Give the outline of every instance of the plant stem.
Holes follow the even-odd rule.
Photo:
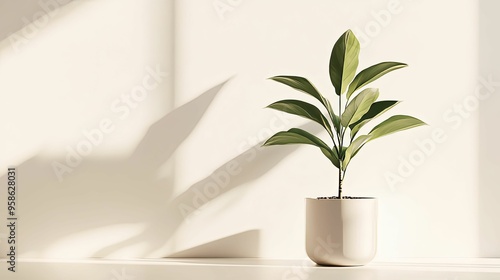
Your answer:
[[[338,193],[339,199],[342,199],[342,170],[343,166],[342,153],[343,142],[344,134],[342,130],[342,125],[340,125],[339,142],[339,154],[338,152],[339,158],[339,163],[338,188]],[[339,113],[340,119],[342,115],[341,106],[342,100],[342,96],[340,93],[339,98]]]
[[[343,178],[341,168],[339,168],[339,186],[338,195],[339,199],[342,199],[342,184]]]

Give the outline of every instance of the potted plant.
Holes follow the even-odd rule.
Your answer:
[[[314,87],[306,78],[295,76],[277,76],[269,78],[314,97],[324,108],[325,113],[314,105],[303,101],[292,99],[282,100],[271,104],[267,107],[309,119],[321,125],[329,135],[329,143],[304,130],[297,128],[279,132],[270,137],[263,146],[298,144],[315,145],[338,171],[338,196],[306,198],[306,250],[309,257],[319,265],[336,265],[343,266],[364,265],[372,260],[376,252],[377,224],[377,199],[370,197],[343,197],[343,183],[348,166],[364,145],[380,137],[426,124],[419,119],[405,115],[395,115],[381,122],[366,133],[360,133],[366,124],[397,105],[400,101],[390,100],[378,101],[379,89],[364,87],[387,73],[408,66],[398,62],[382,62],[369,67],[356,74],[360,45],[352,31],[349,30],[342,34],[333,47],[329,64],[330,79],[335,91],[337,103],[333,104]]]

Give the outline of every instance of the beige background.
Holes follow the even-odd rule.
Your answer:
[[[317,133],[320,129],[293,117],[280,115],[261,108],[278,99],[305,97],[266,79],[272,75],[289,74],[309,77],[324,94],[334,95],[326,71],[332,44],[347,29],[352,28],[362,42],[360,69],[384,60],[403,61],[411,67],[391,74],[373,84],[381,88],[381,98],[404,100],[393,112],[418,116],[431,125],[377,141],[365,148],[353,163],[344,186],[349,195],[377,196],[380,200],[379,258],[404,257],[468,257],[500,255],[500,226],[497,218],[499,193],[496,175],[500,166],[496,123],[500,101],[497,84],[487,88],[480,79],[500,80],[498,68],[497,4],[493,1],[358,1],[202,0],[165,1],[113,0],[59,2],[53,1],[0,1],[0,78],[1,170],[17,165],[19,177],[19,254],[24,257],[114,257],[215,256],[238,257],[304,258],[304,198],[335,194],[335,170],[311,147],[278,147],[261,150],[258,143],[274,131],[304,124]],[[67,158],[103,120],[112,122],[113,129],[60,180],[52,168],[55,161],[67,165]],[[168,74],[139,101],[130,98],[157,67]],[[435,146],[426,154],[418,147],[431,141]],[[6,229],[1,228],[2,252],[4,256]],[[396,175],[401,179],[392,185],[386,177]],[[5,206],[0,207],[1,219],[5,220]],[[473,97],[478,88],[483,100]],[[412,169],[404,164],[413,161]]]

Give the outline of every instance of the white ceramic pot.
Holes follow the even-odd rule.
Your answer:
[[[320,265],[341,266],[355,266],[364,265],[370,262],[374,257],[376,253],[377,243],[377,200],[373,198],[339,199],[326,199],[306,198],[306,250],[308,255],[311,260]]]

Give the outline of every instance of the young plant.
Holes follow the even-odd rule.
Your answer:
[[[295,76],[275,76],[270,79],[286,85],[310,95],[319,101],[326,110],[326,114],[312,104],[303,101],[291,99],[283,100],[270,104],[269,108],[304,117],[318,123],[326,130],[332,141],[332,146],[327,145],[324,141],[308,132],[298,128],[294,128],[276,133],[265,142],[263,146],[298,144],[306,144],[318,147],[321,151],[338,170],[338,198],[342,199],[342,184],[348,167],[353,158],[366,143],[386,135],[426,124],[419,119],[405,115],[396,115],[389,118],[374,127],[368,133],[357,136],[359,132],[367,123],[381,115],[399,103],[399,101],[388,100],[377,101],[380,91],[376,88],[363,88],[370,83],[390,72],[407,66],[407,64],[396,62],[382,62],[369,67],[356,74],[360,46],[359,42],[351,30],[347,30],[337,41],[332,50],[329,65],[330,79],[338,99],[338,116],[334,110],[330,101],[321,94],[306,78]]]

